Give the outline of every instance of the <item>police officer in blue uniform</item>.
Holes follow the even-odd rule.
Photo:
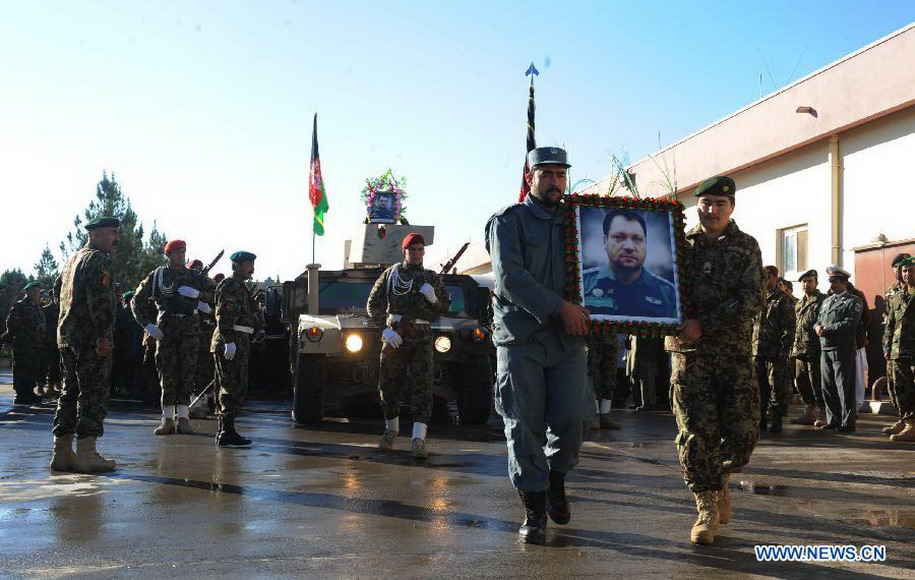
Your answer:
[[[530,194],[521,202],[502,209],[489,219],[485,234],[495,276],[493,340],[497,347],[497,382],[496,407],[504,421],[508,452],[509,476],[524,505],[526,518],[519,531],[522,540],[529,543],[544,543],[547,514],[557,524],[569,523],[571,515],[564,488],[565,475],[577,464],[583,435],[586,401],[591,395],[587,386],[585,338],[589,331],[589,315],[586,309],[563,299],[565,280],[563,193],[567,187],[567,153],[560,148],[545,147],[532,150],[528,155]]]

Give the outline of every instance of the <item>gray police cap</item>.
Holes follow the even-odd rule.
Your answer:
[[[528,166],[532,168],[538,165],[545,164],[552,164],[561,165],[565,167],[571,167],[567,160],[567,154],[564,149],[556,147],[540,147],[532,150],[528,153],[527,158]]]

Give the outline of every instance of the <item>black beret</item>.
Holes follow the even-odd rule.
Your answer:
[[[736,184],[730,177],[724,176],[716,176],[703,181],[696,189],[694,193],[695,198],[705,195],[724,196],[734,198],[736,191]]]
[[[565,150],[557,147],[540,147],[532,150],[528,153],[527,160],[530,168],[543,164],[555,164],[570,167],[570,165],[567,161],[567,154]]]
[[[801,282],[805,279],[809,277],[818,277],[817,269],[816,271],[814,268],[803,273],[798,279],[799,282]]]
[[[256,260],[256,255],[250,252],[244,251],[237,251],[230,256],[230,260],[235,263],[248,261],[252,261]]]
[[[894,268],[899,267],[905,259],[911,257],[909,253],[903,253],[899,253],[892,259],[891,266]]]
[[[84,227],[88,232],[99,228],[119,228],[120,222],[118,218],[106,216],[99,216],[86,223]]]

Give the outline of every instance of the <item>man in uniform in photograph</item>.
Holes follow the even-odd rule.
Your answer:
[[[907,257],[901,263],[903,272],[902,276],[905,286],[893,294],[887,304],[887,319],[883,342],[884,357],[892,363],[898,412],[904,427],[897,433],[890,434],[890,439],[895,442],[915,442],[915,379],[913,379],[913,363],[915,363],[915,297],[915,258]]]
[[[252,441],[238,434],[235,427],[235,420],[247,395],[248,385],[248,366],[252,339],[256,331],[260,329],[257,307],[245,283],[253,276],[255,255],[246,251],[238,251],[229,256],[232,263],[232,276],[224,279],[217,285],[215,293],[215,305],[216,329],[212,337],[211,348],[216,365],[217,387],[217,405],[219,414],[216,444],[222,447],[242,447],[250,445]]]
[[[821,306],[826,295],[818,290],[818,272],[812,269],[801,275],[799,279],[805,296],[795,305],[796,328],[791,356],[795,359],[795,383],[804,405],[804,411],[800,416],[791,420],[792,424],[821,426],[825,424],[825,405],[823,399],[820,366],[820,344],[814,328]]]
[[[46,323],[40,300],[41,290],[38,282],[30,282],[24,286],[25,296],[13,304],[7,317],[5,339],[12,343],[13,351],[13,379],[15,394],[14,404],[22,404],[27,405],[41,402],[43,398],[34,392],[39,383],[41,374]]]
[[[826,406],[826,424],[821,429],[855,432],[857,410],[855,402],[856,346],[856,332],[863,308],[862,300],[849,291],[849,272],[837,266],[831,266],[826,269],[832,293],[823,302],[814,329],[820,340],[821,354],[821,368],[824,402]]]
[[[55,471],[72,471],[80,473],[108,472],[115,469],[117,462],[102,457],[96,450],[96,439],[104,434],[103,422],[107,412],[117,300],[113,288],[110,254],[115,252],[120,240],[119,219],[111,217],[97,217],[84,226],[89,233],[87,244],[69,259],[58,279],[60,310],[58,326],[58,345],[60,349],[63,377],[63,391],[59,398],[52,429],[54,437],[51,469]],[[72,445],[74,434],[77,439],[77,450],[74,456]]]
[[[493,341],[497,348],[496,409],[503,418],[508,452],[508,471],[513,487],[519,492],[525,511],[525,520],[518,532],[526,543],[545,543],[547,515],[557,524],[567,524],[572,516],[564,485],[567,474],[577,465],[584,432],[583,421],[593,407],[585,401],[592,397],[586,375],[585,337],[589,334],[590,315],[586,309],[565,299],[564,206],[561,200],[567,184],[569,166],[565,150],[554,147],[534,148],[528,155],[530,193],[520,202],[502,209],[490,218],[485,229],[486,245],[491,257],[495,284],[493,296],[494,324]]]
[[[717,176],[702,182],[695,191],[700,224],[687,232],[684,275],[691,293],[678,337],[668,341],[668,350],[672,351],[672,405],[679,431],[676,444],[685,482],[695,498],[698,517],[690,533],[691,542],[701,544],[713,544],[720,523],[727,523],[732,515],[728,486],[729,477],[747,464],[758,440],[760,413],[759,391],[752,362],[752,327],[764,304],[764,284],[760,250],[756,239],[741,231],[730,217],[734,209],[736,186],[731,177]]]
[[[609,262],[606,266],[583,272],[584,305],[592,314],[634,317],[673,318],[677,317],[677,304],[675,287],[670,282],[648,271],[644,266],[648,250],[648,232],[645,220],[638,212],[626,209],[616,209],[607,213],[603,221],[603,242]]]
[[[899,417],[897,421],[891,425],[883,428],[881,431],[886,434],[891,435],[899,433],[905,428],[905,424],[899,411],[900,405],[897,399],[894,377],[895,373],[893,367],[894,363],[892,359],[886,359],[886,369],[887,391]],[[895,282],[885,290],[884,327],[888,317],[889,302],[894,295],[904,290],[906,286],[902,276],[903,272],[903,261],[911,256],[907,253],[899,253],[892,259],[891,266],[894,270]]]
[[[161,383],[161,400],[162,416],[160,424],[154,431],[154,435],[193,434],[189,419],[190,394],[194,383],[200,335],[197,311],[208,313],[213,311],[207,301],[213,299],[206,295],[207,289],[199,272],[186,267],[186,243],[182,240],[170,240],[164,247],[167,265],[156,268],[139,284],[131,301],[131,309],[137,322],[156,343],[156,363]]]
[[[367,306],[368,314],[378,327],[383,327],[382,340],[385,345],[380,355],[379,390],[385,423],[385,429],[378,446],[381,451],[390,451],[399,432],[400,405],[407,403],[414,408],[411,453],[414,458],[424,460],[429,456],[425,441],[432,412],[433,396],[433,338],[431,321],[447,311],[449,299],[440,276],[424,267],[425,243],[423,236],[414,232],[404,237],[402,243],[403,261],[388,268],[377,279],[368,297]]]
[[[764,307],[753,328],[753,350],[760,393],[761,413],[760,430],[765,431],[767,425],[766,416],[767,406],[771,414],[770,430],[774,434],[782,431],[782,418],[787,412],[790,389],[786,376],[788,360],[794,341],[796,320],[794,306],[788,296],[777,287],[779,271],[777,267],[769,265],[764,268],[766,275],[766,295]]]

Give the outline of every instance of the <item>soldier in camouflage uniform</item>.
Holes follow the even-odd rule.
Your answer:
[[[44,352],[42,373],[44,374],[44,380],[45,388],[44,395],[55,397],[60,394],[62,377],[60,367],[60,355],[57,345],[57,325],[60,309],[57,295],[53,289],[49,293],[49,300],[42,308],[45,319],[45,340],[43,348]]]
[[[791,420],[791,424],[822,426],[825,422],[825,405],[823,399],[820,366],[820,350],[819,339],[814,330],[821,305],[826,296],[818,290],[818,274],[816,270],[809,270],[800,276],[799,281],[804,291],[804,298],[798,301],[795,308],[796,327],[791,356],[794,358],[796,371],[795,382],[804,404],[804,412],[798,417]]]
[[[215,371],[214,360],[210,352],[210,340],[215,330],[215,318],[212,312],[208,313],[200,312],[198,317],[201,338],[199,345],[193,393],[199,396],[215,379]],[[200,272],[202,282],[208,291],[204,294],[211,300],[215,290],[216,284],[207,274],[203,267],[203,263],[199,260],[193,260],[188,267]],[[208,410],[212,409],[212,405],[215,400],[211,390],[196,407],[191,409],[191,418],[205,418]]]
[[[117,300],[113,288],[110,254],[115,251],[120,240],[119,219],[99,216],[84,226],[89,233],[88,243],[68,260],[58,280],[60,311],[58,326],[58,344],[61,356],[63,377],[63,391],[59,399],[53,425],[54,442],[51,469],[57,471],[74,471],[82,474],[115,470],[116,463],[101,456],[96,450],[96,441],[103,433],[103,421],[106,416],[113,348],[113,339]],[[74,433],[77,438],[77,452],[73,454],[72,443]]]
[[[233,272],[232,276],[224,279],[217,285],[215,295],[215,314],[217,327],[212,337],[211,348],[215,361],[218,391],[217,402],[219,414],[216,444],[222,447],[241,447],[250,445],[251,441],[237,433],[235,426],[235,420],[246,397],[248,386],[248,367],[252,338],[260,326],[256,305],[245,283],[253,276],[256,256],[248,251],[237,251],[230,256]]]
[[[735,183],[730,177],[719,176],[705,180],[695,191],[700,224],[686,233],[687,244],[683,274],[689,292],[684,322],[677,337],[668,341],[668,350],[672,351],[672,405],[679,429],[676,444],[686,484],[694,494],[699,516],[691,531],[691,542],[711,545],[721,523],[728,523],[731,510],[728,488],[729,475],[747,465],[759,435],[759,392],[751,357],[753,323],[764,303],[761,256],[757,240],[741,231],[730,217],[734,208]]]
[[[592,429],[620,429],[620,425],[611,419],[610,411],[614,400],[619,400],[618,387],[618,372],[619,344],[618,335],[592,335],[588,337],[587,368],[597,402],[598,416],[591,426]],[[588,405],[587,412],[592,412],[592,406]]]
[[[915,292],[915,258],[909,257],[901,261],[904,287],[893,294],[887,304],[887,319],[885,332],[883,338],[883,348],[885,359],[893,361],[895,395],[898,402],[898,411],[904,427],[898,432],[890,434],[891,441],[908,442],[915,441],[915,378],[913,378],[913,364],[915,364]]]
[[[864,306],[862,300],[849,291],[849,272],[837,266],[831,266],[826,269],[829,278],[831,294],[825,299],[820,309],[814,329],[820,339],[822,384],[827,423],[821,429],[845,432],[855,432],[857,409],[855,402],[856,346],[856,333]]]
[[[906,285],[902,278],[903,268],[902,262],[911,255],[907,253],[899,253],[892,259],[891,266],[894,271],[895,279],[895,283],[886,289],[884,293],[885,300],[884,317],[884,328],[886,324],[888,316],[889,302],[894,295],[904,290]],[[886,359],[886,373],[887,391],[899,417],[897,421],[891,425],[883,428],[881,431],[886,434],[890,435],[898,433],[906,426],[899,413],[900,405],[897,399],[894,377],[893,359]]]
[[[400,405],[407,401],[414,407],[414,421],[412,437],[412,456],[424,460],[428,455],[425,443],[427,428],[432,413],[433,354],[431,321],[447,310],[449,299],[440,276],[422,266],[425,245],[423,237],[417,233],[411,233],[404,237],[402,244],[404,261],[387,268],[376,281],[367,300],[367,311],[375,324],[384,327],[382,338],[385,345],[380,355],[379,390],[386,428],[379,444],[379,450],[390,451],[399,430]]]
[[[774,266],[766,266],[766,296],[763,309],[753,328],[753,351],[760,394],[761,409],[760,430],[766,430],[766,407],[770,410],[772,420],[770,431],[775,433],[782,432],[782,419],[788,409],[789,386],[787,379],[787,363],[794,339],[796,319],[793,304],[786,294],[777,287],[778,269]]]
[[[155,435],[182,434],[193,434],[189,419],[190,396],[194,381],[200,337],[197,311],[208,313],[213,311],[208,302],[212,300],[199,272],[185,267],[186,243],[182,240],[171,240],[163,248],[169,264],[154,269],[139,285],[131,301],[131,307],[135,319],[148,335],[156,340],[156,363],[161,381],[161,400],[162,416],[160,425],[153,431]]]
[[[27,404],[40,403],[42,399],[35,391],[40,379],[43,356],[43,350],[46,324],[40,301],[41,290],[37,282],[30,282],[24,287],[25,297],[13,304],[6,321],[6,338],[12,342],[13,350],[13,377],[15,393],[14,404]]]

